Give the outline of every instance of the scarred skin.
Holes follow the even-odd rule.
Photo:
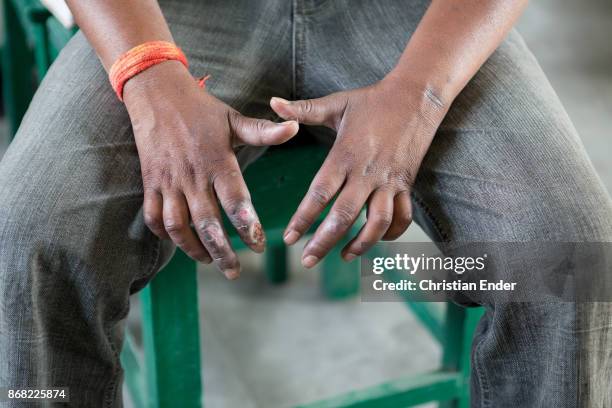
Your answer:
[[[441,122],[454,99],[506,35],[526,5],[527,0],[434,0],[411,38],[395,68],[383,80],[364,88],[336,93],[319,99],[291,102],[274,97],[269,104],[286,123],[280,124],[245,117],[199,88],[184,66],[174,61],[161,63],[132,78],[125,85],[124,100],[131,119],[142,168],[145,222],[159,238],[171,239],[191,257],[202,262],[213,262],[231,279],[239,277],[240,265],[221,223],[219,202],[245,243],[256,252],[264,251],[265,237],[232,149],[240,144],[269,145],[282,143],[297,134],[299,123],[329,126],[338,132],[333,148],[285,231],[284,241],[291,246],[303,235],[333,198],[337,197],[328,215],[304,248],[302,262],[305,267],[315,266],[347,232],[356,219],[363,205],[367,205],[367,223],[343,250],[343,257],[348,261],[362,254],[380,239],[395,239],[405,231],[412,219],[410,191],[421,162]],[[146,41],[173,39],[156,0],[67,0],[69,7],[107,70],[122,53]]]
[[[190,256],[202,262],[214,261],[228,278],[237,278],[240,272],[238,259],[222,226],[217,199],[244,242],[255,252],[264,252],[265,237],[245,184],[233,149],[241,144],[266,145],[281,143],[297,133],[298,125],[294,120],[282,124],[247,118],[196,86],[194,80],[179,62],[165,62],[146,71],[126,84],[124,98],[132,123],[142,168],[144,191],[144,211],[145,221],[151,230],[161,238],[170,238]],[[159,77],[157,70],[162,70],[169,80],[153,82],[149,79]]]

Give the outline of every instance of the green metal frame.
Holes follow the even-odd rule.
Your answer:
[[[178,250],[173,259],[141,293],[144,354],[139,354],[130,333],[127,333],[121,360],[126,373],[126,383],[136,407],[201,407],[203,400],[200,362],[198,300],[196,263]],[[473,332],[482,314],[482,309],[465,309],[450,303],[406,303],[442,347],[443,355],[440,368],[435,371],[395,380],[307,405],[303,407],[400,407],[411,406],[438,400],[446,407],[468,408],[469,403],[470,348]],[[45,75],[49,66],[76,30],[66,30],[37,0],[2,0],[4,11],[5,43],[3,48],[4,98],[11,135],[15,132],[25,113],[39,80]],[[267,234],[269,245],[266,255],[266,275],[271,283],[281,283],[288,280],[287,250],[282,241],[281,231],[307,189],[309,182],[325,158],[327,150],[319,146],[292,147],[291,160],[287,160],[287,148],[272,149],[246,171],[245,178]],[[359,262],[345,263],[339,259],[340,244],[322,263],[322,289],[328,297],[338,299],[353,295],[359,291]],[[238,236],[232,235],[232,244],[238,249],[244,247]]]

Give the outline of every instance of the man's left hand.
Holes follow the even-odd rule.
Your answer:
[[[342,250],[343,259],[349,261],[361,255],[381,239],[390,240],[398,238],[410,225],[412,218],[410,192],[422,160],[447,109],[429,88],[416,86],[409,87],[396,80],[386,79],[373,85],[355,90],[339,92],[317,99],[294,101],[272,98],[270,105],[283,120],[295,119],[307,125],[322,125],[337,131],[337,136],[333,146],[285,231],[284,238],[286,244],[291,245],[304,235],[331,201],[336,198],[331,210],[304,248],[301,263],[308,268],[315,266],[350,229],[357,219],[363,207],[367,203],[367,220],[357,235]]]

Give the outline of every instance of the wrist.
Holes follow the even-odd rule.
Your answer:
[[[441,88],[433,81],[402,74],[395,71],[392,71],[379,82],[380,86],[396,97],[404,100],[413,109],[437,126],[441,122],[448,111],[453,99]]]
[[[139,110],[139,108],[156,106],[166,98],[163,96],[170,92],[183,92],[187,86],[197,88],[197,84],[187,69],[181,62],[174,60],[168,60],[155,65],[143,71],[131,78],[125,83],[123,91],[124,102],[130,114]]]

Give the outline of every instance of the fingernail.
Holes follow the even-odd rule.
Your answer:
[[[302,259],[302,265],[306,268],[311,268],[315,266],[319,261],[319,258],[313,255],[309,255]]]
[[[232,268],[234,269],[228,269],[224,271],[224,275],[225,275],[227,279],[231,280],[235,280],[236,279],[239,277],[240,273],[239,269]]]
[[[293,245],[299,238],[299,234],[297,231],[293,230],[288,230],[290,231],[287,231],[283,238],[285,243],[288,245]]]
[[[356,258],[358,256],[355,254],[351,253],[347,253],[345,256],[345,260],[348,262],[350,262]]]
[[[291,102],[285,99],[278,97],[272,97],[272,100],[274,100],[282,104],[289,105],[291,104]]]
[[[282,125],[286,126],[290,126],[299,125],[299,123],[295,120],[288,120],[290,121],[286,121],[279,123]]]

